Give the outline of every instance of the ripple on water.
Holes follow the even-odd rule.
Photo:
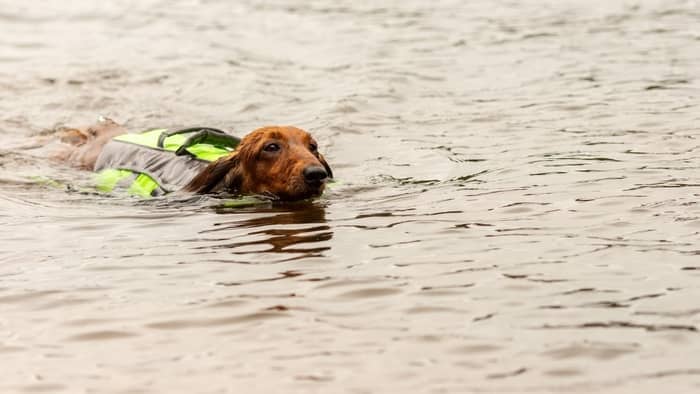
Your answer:
[[[151,0],[131,4],[81,2],[39,7],[0,0],[1,86],[7,97],[0,98],[0,306],[0,354],[4,355],[0,392],[223,392],[239,385],[253,392],[624,392],[697,391],[698,255],[698,86],[697,26],[700,14],[688,1],[584,2],[398,2],[390,7],[326,1],[167,3]],[[114,117],[133,129],[200,123],[242,133],[268,123],[297,124],[313,132],[339,179],[322,199],[308,204],[255,203],[227,198],[172,196],[147,201],[92,193],[90,175],[50,163],[32,138],[49,136],[54,124],[83,124],[100,115]]]

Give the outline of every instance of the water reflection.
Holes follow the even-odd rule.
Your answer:
[[[216,245],[206,248],[230,249],[232,254],[240,255],[251,254],[274,254],[278,260],[281,255],[285,255],[283,259],[276,262],[312,257],[319,257],[330,248],[329,240],[333,238],[333,233],[325,218],[325,208],[317,203],[296,203],[269,207],[261,209],[245,210],[217,209],[217,213],[224,215],[231,215],[235,216],[234,220],[214,224],[214,228],[202,231],[202,234],[217,234]],[[221,236],[229,232],[231,236]],[[242,221],[240,215],[245,217]]]

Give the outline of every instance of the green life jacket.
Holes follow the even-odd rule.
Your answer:
[[[136,134],[124,134],[116,137],[105,145],[95,165],[97,189],[103,192],[111,192],[116,188],[124,188],[130,194],[142,197],[150,197],[162,195],[180,189],[186,185],[211,162],[230,154],[239,143],[240,139],[217,129],[199,127],[173,131],[165,129],[152,129]]]

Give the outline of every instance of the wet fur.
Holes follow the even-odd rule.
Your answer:
[[[325,182],[315,185],[311,185],[304,181],[303,170],[310,166],[322,166],[331,179],[333,175],[330,167],[322,155],[309,147],[316,142],[307,132],[298,128],[289,126],[270,126],[255,130],[245,137],[234,152],[211,163],[184,187],[184,191],[203,194],[224,192],[234,194],[256,194],[282,200],[298,200],[319,196],[324,190]],[[63,128],[56,132],[61,145],[52,158],[84,169],[93,170],[97,159],[104,145],[117,135],[126,133],[126,129],[107,118],[96,125],[80,128]],[[279,154],[272,155],[262,149],[271,141],[278,143],[281,147]]]
[[[184,190],[198,193],[225,192],[240,194],[254,194],[265,195],[284,200],[295,200],[318,196],[323,192],[324,184],[317,188],[310,187],[304,180],[302,173],[305,167],[321,165],[332,179],[332,171],[321,153],[311,151],[309,146],[316,141],[306,132],[294,127],[273,126],[260,128],[247,135],[233,153],[212,163],[186,186]],[[275,141],[283,145],[280,154],[273,157],[264,152],[263,147],[268,141]]]
[[[104,145],[109,142],[112,138],[127,132],[125,128],[110,119],[105,119],[96,124],[89,126],[76,128],[66,127],[61,127],[55,130],[54,136],[57,143],[51,155],[52,159],[64,163],[83,169],[92,171]]]

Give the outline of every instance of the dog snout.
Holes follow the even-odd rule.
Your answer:
[[[309,166],[303,169],[303,174],[304,178],[307,183],[312,184],[319,184],[323,182],[328,176],[328,174],[324,168],[320,166]]]

